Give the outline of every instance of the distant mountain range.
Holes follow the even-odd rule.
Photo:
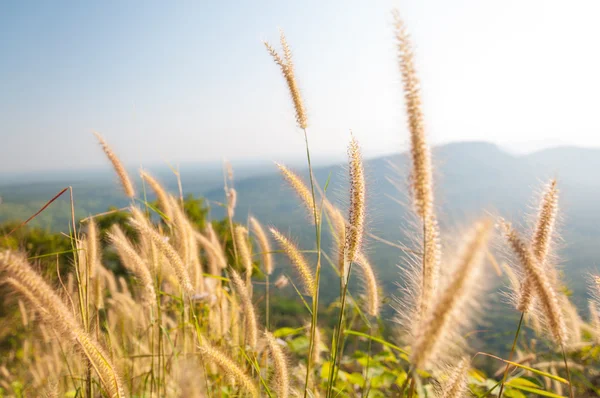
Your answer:
[[[435,166],[436,196],[443,234],[446,238],[446,252],[451,253],[455,248],[457,232],[475,219],[489,213],[502,216],[524,228],[535,213],[537,195],[550,178],[557,178],[560,191],[561,237],[560,247],[561,265],[567,270],[566,277],[582,308],[587,271],[599,268],[600,255],[600,149],[560,147],[521,156],[512,155],[489,143],[479,142],[465,142],[445,145],[434,149],[433,156]],[[314,232],[299,202],[277,174],[275,166],[269,163],[235,169],[238,204],[236,216],[242,223],[250,212],[266,224],[272,224],[296,237],[306,249],[314,248]],[[73,185],[78,214],[83,216],[104,211],[109,205],[124,206],[128,203],[119,191],[114,177],[103,174],[91,177],[74,175],[66,180],[54,179],[39,183],[13,183],[0,186],[0,221],[25,217],[31,214],[63,187]],[[410,232],[410,213],[402,203],[410,203],[407,194],[408,182],[406,153],[392,156],[369,159],[365,162],[368,179],[369,232],[388,241],[408,241]],[[219,167],[205,168],[190,165],[182,168],[183,192],[206,196],[211,204],[211,217],[222,217],[222,208],[215,203],[223,201],[222,172]],[[403,262],[398,249],[371,239],[368,244],[370,257],[377,267],[380,280],[390,289],[399,276],[396,265]],[[343,165],[316,168],[315,175],[321,187],[330,179],[327,196],[343,206],[346,201],[346,173]],[[66,229],[69,215],[66,199],[40,218],[40,223],[61,230]],[[177,191],[176,179],[170,171],[164,169],[155,171],[170,190]],[[297,171],[306,177],[306,169],[298,167]],[[397,188],[388,180],[397,180]],[[323,246],[329,250],[327,238]]]
[[[600,150],[566,147],[550,149],[523,156],[512,155],[489,143],[479,142],[466,142],[445,145],[434,149],[433,154],[435,168],[436,196],[447,253],[455,251],[456,232],[475,219],[488,214],[499,215],[522,227],[524,234],[535,215],[539,193],[551,178],[557,178],[560,191],[560,239],[558,244],[561,265],[566,271],[565,276],[569,285],[575,292],[577,301],[584,308],[587,272],[598,268],[600,261],[600,179],[596,172],[600,169]],[[365,162],[368,179],[369,232],[391,242],[410,240],[410,215],[405,204],[410,202],[408,195],[407,154],[370,159]],[[314,233],[299,202],[278,175],[270,174],[237,181],[235,187],[238,192],[237,216],[240,222],[250,213],[267,223],[273,224],[296,237],[311,250],[314,246]],[[377,266],[380,280],[393,289],[391,281],[399,280],[397,264],[402,264],[401,251],[370,238],[368,246],[370,257]],[[343,165],[315,169],[315,176],[321,186],[330,178],[328,197],[342,206],[346,202],[346,173]],[[223,201],[223,189],[219,189],[204,194],[209,200]],[[306,177],[306,170],[297,170],[302,174]]]

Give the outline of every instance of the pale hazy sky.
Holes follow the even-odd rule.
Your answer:
[[[298,78],[308,108],[311,143],[315,156],[339,156],[344,152],[351,128],[369,156],[404,150],[407,138],[390,11],[397,6],[410,31],[416,48],[418,70],[422,83],[428,132],[433,143],[467,140],[488,140],[514,150],[528,151],[561,144],[600,146],[600,1],[407,1],[173,1],[114,1],[4,1],[0,5],[0,171],[89,168],[105,162],[91,132],[100,130],[127,164],[234,159],[283,159],[303,156],[303,139],[295,127],[293,112],[283,80],[262,45],[264,39],[277,43],[279,26],[284,29],[294,52]]]

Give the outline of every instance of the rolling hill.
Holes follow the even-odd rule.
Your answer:
[[[550,177],[556,177],[561,191],[560,253],[566,278],[575,293],[575,299],[583,309],[587,271],[596,269],[600,255],[600,214],[598,207],[600,196],[600,182],[594,170],[600,170],[600,150],[565,147],[554,148],[522,156],[509,154],[493,144],[481,142],[463,142],[436,147],[433,154],[440,221],[448,254],[454,250],[456,232],[476,218],[489,213],[502,216],[526,228],[528,216],[535,213],[536,194]],[[120,192],[113,176],[107,173],[81,174],[71,173],[68,179],[45,175],[41,181],[32,180],[26,183],[6,183],[0,186],[0,221],[23,219],[32,214],[63,187],[74,186],[76,210],[79,217],[104,211],[111,205],[122,207],[128,203]],[[237,220],[241,222],[251,213],[267,224],[272,224],[294,236],[306,250],[314,248],[314,232],[297,199],[285,185],[270,162],[250,167],[237,166],[235,187],[238,192]],[[407,194],[408,179],[406,153],[393,156],[368,159],[365,164],[368,180],[369,233],[389,241],[410,241],[410,215],[404,203],[410,203]],[[211,206],[211,217],[218,218],[224,216],[219,204],[223,199],[221,166],[217,165],[188,165],[181,169],[184,193],[206,196]],[[399,249],[369,238],[368,252],[387,291],[395,289],[394,284],[399,278],[397,265],[405,262]],[[330,179],[327,196],[343,208],[346,182],[344,165],[315,168],[315,175],[321,187]],[[40,216],[37,224],[57,230],[66,230],[70,214],[69,201],[65,196]],[[173,191],[177,190],[176,180],[169,168],[150,169]],[[324,238],[324,249],[330,249],[329,240]],[[306,176],[306,171],[298,166],[297,171]]]

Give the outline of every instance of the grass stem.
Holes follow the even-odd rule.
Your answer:
[[[518,338],[522,325],[524,318],[525,312],[522,312],[515,335],[512,346],[509,356],[508,361],[511,361],[515,351]],[[497,398],[501,398],[503,393],[504,387],[508,374],[510,366],[510,363],[507,363],[500,386],[500,390]]]

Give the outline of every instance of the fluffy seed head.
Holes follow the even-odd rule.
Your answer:
[[[378,285],[373,268],[364,254],[359,252],[356,261],[361,271],[365,286],[366,293],[365,298],[366,296],[367,313],[376,318],[379,314],[380,306],[380,301]]]
[[[276,162],[276,165],[279,169],[282,175],[286,181],[295,192],[304,204],[307,210],[308,214],[312,219],[313,224],[315,220],[314,215],[316,213],[316,220],[318,225],[320,222],[320,215],[319,210],[315,206],[311,192],[309,189],[300,178],[299,176],[294,173],[285,166]]]
[[[541,309],[547,323],[551,335],[556,343],[563,345],[566,340],[566,326],[557,295],[545,272],[539,264],[533,252],[521,239],[511,225],[503,220],[501,220],[501,225],[506,239],[525,272],[526,276],[530,278],[532,293],[539,299]]]
[[[275,372],[275,377],[273,390],[277,391],[277,397],[286,398],[289,396],[290,386],[290,380],[286,357],[281,346],[272,334],[265,331],[265,335],[267,342],[273,361]]]
[[[198,348],[201,354],[208,360],[219,366],[225,373],[231,377],[247,392],[254,398],[259,398],[259,391],[251,377],[228,355],[222,351],[211,345],[202,338],[202,343]]]
[[[207,251],[208,255],[214,257],[220,269],[223,269],[227,267],[227,261],[223,252],[221,248],[216,246],[214,242],[205,236],[198,232],[195,232],[195,236],[198,241],[205,250]],[[215,275],[217,272],[215,269]]]
[[[306,260],[295,245],[287,238],[274,228],[270,228],[270,231],[275,239],[282,248],[296,269],[301,278],[303,285],[305,294],[312,295],[315,291],[315,283],[313,274]]]
[[[246,283],[248,283],[252,274],[253,269],[253,265],[251,255],[250,247],[248,241],[248,230],[243,226],[239,225],[235,227],[235,238],[237,247],[239,252],[241,263],[244,269],[246,278]]]
[[[153,278],[147,265],[132,245],[118,225],[115,224],[107,235],[111,242],[115,247],[122,260],[124,266],[128,268],[140,281],[144,289],[146,299],[148,303],[152,303],[156,302],[156,296]]]
[[[438,286],[439,280],[439,273],[441,253],[439,238],[439,229],[435,215],[431,212],[423,221],[423,241],[422,274],[421,295],[419,299],[421,313],[425,314],[434,300]]]
[[[473,291],[477,290],[482,262],[489,238],[491,222],[486,221],[476,223],[465,242],[462,252],[458,257],[455,271],[445,289],[439,293],[437,300],[424,317],[412,347],[411,362],[419,369],[437,366],[444,353],[442,351],[450,348],[452,341],[458,336],[458,331],[470,315],[468,310],[475,300],[471,295]]]
[[[416,73],[413,50],[410,38],[398,12],[394,12],[399,65],[402,78],[403,88],[410,135],[411,174],[411,190],[413,198],[413,205],[416,213],[423,223],[423,241],[422,282],[420,304],[422,314],[426,313],[437,288],[440,256],[439,231],[433,205],[434,199],[431,155],[425,133],[424,120],[420,90],[420,83]]]
[[[6,271],[9,276],[6,281],[29,302],[42,316],[44,321],[56,329],[58,333],[67,337],[80,349],[89,360],[91,365],[99,377],[110,397],[115,398],[121,398],[125,396],[120,377],[110,358],[102,347],[87,333],[83,329],[56,292],[32,269],[23,256],[8,252],[0,253],[0,270]]]
[[[539,208],[537,221],[532,241],[532,249],[535,256],[539,263],[543,265],[550,250],[552,242],[552,234],[554,230],[558,208],[558,190],[556,184],[556,180],[552,180],[549,184],[544,194]]]
[[[404,94],[410,134],[410,152],[412,164],[411,177],[411,186],[415,209],[420,218],[424,219],[433,212],[433,194],[432,171],[430,150],[426,140],[420,90],[420,84],[416,72],[412,47],[409,36],[397,11],[394,15],[395,19],[399,65],[402,78]]]
[[[600,302],[600,275],[591,275],[590,280],[591,280],[590,285],[590,290],[593,297],[595,297],[598,302]]]
[[[167,242],[166,238],[149,225],[147,221],[143,221],[137,218],[134,218],[130,220],[131,225],[143,235],[147,236],[156,246],[159,250],[168,260],[174,271],[179,283],[186,294],[193,295],[194,291],[189,275],[188,270],[180,256],[174,248]]]
[[[122,186],[127,197],[133,199],[135,196],[135,190],[129,176],[120,160],[112,150],[106,141],[98,132],[94,132],[94,133],[107,157],[112,164],[114,169],[118,176],[120,180]]]
[[[87,235],[86,239],[87,255],[87,268],[89,273],[91,277],[95,277],[96,273],[96,269],[101,260],[100,257],[100,252],[98,249],[99,239],[97,226],[93,218],[90,218],[87,223]]]
[[[245,318],[246,344],[251,347],[252,350],[256,350],[258,338],[258,331],[256,313],[246,286],[244,282],[236,272],[232,270],[231,273],[231,279],[241,301]]]
[[[578,313],[577,308],[569,299],[566,295],[561,294],[559,297],[559,303],[561,307],[565,321],[567,332],[568,340],[567,344],[570,346],[576,346],[582,342],[581,337],[582,327],[584,323]]]
[[[468,388],[466,376],[469,369],[470,361],[468,357],[465,357],[453,368],[449,375],[448,380],[444,384],[440,397],[445,398],[462,398],[466,396],[467,390]]]
[[[173,220],[173,214],[169,197],[167,193],[157,179],[150,174],[144,170],[140,170],[140,175],[143,180],[148,183],[150,187],[155,193],[161,209],[163,213],[169,220]]]
[[[338,267],[341,275],[343,274],[344,266],[344,249],[346,238],[346,221],[340,210],[332,204],[329,200],[326,199],[322,202],[331,222],[333,229],[332,234],[335,245],[335,253],[337,256]]]
[[[307,117],[303,99],[300,92],[295,75],[294,66],[292,59],[291,51],[284,34],[283,31],[280,31],[280,40],[282,48],[284,52],[284,58],[282,59],[275,49],[267,42],[265,40],[264,44],[267,50],[275,62],[280,68],[283,75],[286,81],[291,98],[295,109],[296,117],[296,122],[301,129],[307,129]]]
[[[274,283],[274,286],[279,289],[281,289],[285,287],[289,284],[289,280],[288,279],[285,275],[281,274]]]
[[[251,216],[250,221],[253,231],[257,238],[261,251],[264,272],[268,275],[271,275],[273,271],[273,263],[270,243],[268,238],[262,226],[259,221],[255,218]]]
[[[321,360],[321,355],[323,343],[322,335],[319,327],[315,325],[314,330],[313,347],[312,358],[313,364],[318,364]],[[310,323],[306,326],[310,334],[311,327]]]
[[[365,183],[364,172],[360,150],[358,143],[353,135],[348,149],[349,163],[350,191],[350,203],[348,217],[348,223],[346,227],[344,255],[345,258],[342,276],[346,277],[348,272],[347,267],[354,261],[357,254],[361,249],[362,244],[366,210],[365,205]]]
[[[550,273],[554,274],[555,271],[546,266],[546,259],[551,248],[552,240],[552,234],[554,230],[558,208],[558,191],[556,185],[556,181],[552,180],[548,185],[542,198],[539,208],[536,224],[531,243],[533,253],[541,267],[546,269]],[[529,311],[533,300],[533,296],[531,286],[532,280],[526,275],[521,288],[517,307],[524,312]],[[557,279],[552,276],[551,281],[552,284],[552,279]]]
[[[235,189],[231,188],[226,188],[227,204],[228,217],[231,219],[234,217],[236,205],[237,205],[237,192]]]

